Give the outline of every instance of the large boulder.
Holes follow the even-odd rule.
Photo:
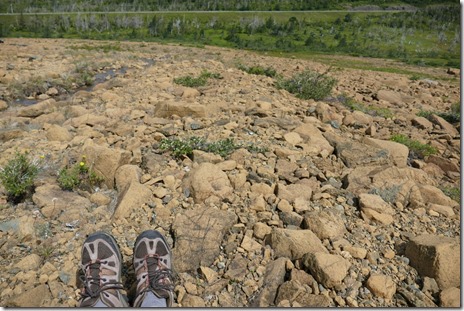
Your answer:
[[[439,286],[442,290],[451,287],[460,287],[460,240],[454,238],[437,236],[435,235],[425,234],[412,238],[406,245],[405,255],[410,259],[410,265],[416,269],[420,275],[434,278]]]
[[[177,214],[172,226],[174,232],[175,246],[173,250],[173,255],[175,259],[175,268],[178,272],[195,271],[201,266],[210,266],[221,251],[220,248],[224,234],[237,222],[237,216],[233,213],[213,208],[196,208],[187,211],[182,214]]]
[[[271,262],[266,266],[266,270],[263,282],[262,289],[253,301],[251,301],[250,306],[254,308],[259,307],[265,307],[274,306],[275,301],[278,289],[281,284],[284,283],[286,272],[286,264],[289,258],[281,257]]]
[[[65,128],[55,124],[46,127],[46,136],[49,141],[56,141],[67,142],[71,141],[72,137],[73,137],[71,133]]]
[[[361,209],[361,213],[363,218],[376,221],[385,225],[390,225],[393,221],[393,217],[391,216],[395,214],[394,209],[378,195],[372,194],[363,193],[359,195],[359,204]]]
[[[286,257],[292,260],[303,258],[303,255],[309,252],[328,252],[318,237],[310,230],[293,230],[289,229],[273,228],[270,239],[270,244],[274,251],[276,257]]]
[[[118,191],[122,191],[129,185],[134,181],[136,182],[140,182],[140,179],[142,175],[142,171],[140,167],[136,165],[126,164],[127,165],[123,165],[118,168],[115,174],[115,184],[116,188]]]
[[[189,188],[196,203],[201,203],[212,196],[218,197],[220,199],[226,198],[232,194],[233,189],[227,175],[217,166],[211,163],[206,162],[200,164],[197,168],[193,169],[185,180],[185,185]]]
[[[17,115],[20,117],[24,117],[33,118],[37,117],[43,114],[51,112],[53,108],[54,108],[56,104],[55,100],[50,98],[50,99],[45,100],[37,103],[36,104],[24,107],[19,110]]]
[[[351,168],[359,166],[374,165],[387,165],[391,163],[390,156],[388,150],[369,145],[355,141],[344,141],[336,144],[336,152],[338,157],[344,162],[347,167]]]
[[[81,196],[74,192],[66,191],[62,190],[58,185],[47,184],[42,186],[37,187],[32,198],[33,202],[40,208],[41,212],[45,217],[53,219],[58,218],[62,213],[66,213],[69,209],[73,207],[77,208],[83,212],[88,212],[91,206],[91,202],[86,198]]]
[[[130,162],[131,158],[131,153],[125,150],[106,147],[97,145],[91,140],[87,140],[84,144],[83,148],[83,152],[86,157],[88,162],[92,167],[96,174],[100,175],[104,178],[104,182],[108,188],[113,189],[115,185],[115,176],[117,169],[121,166]]]
[[[395,165],[399,167],[406,167],[409,153],[409,148],[402,144],[396,142],[365,137],[362,142],[368,145],[387,150],[389,153],[390,157]]]
[[[301,181],[294,184],[286,185],[279,183],[276,188],[277,192],[277,197],[282,200],[285,200],[291,203],[294,203],[296,199],[301,198],[309,202],[312,196],[313,188],[310,183],[305,182]]]
[[[379,90],[376,95],[376,97],[378,100],[382,100],[387,102],[391,104],[400,104],[403,102],[402,95],[399,93],[394,91],[386,90]]]
[[[387,299],[391,299],[396,291],[396,285],[391,277],[386,275],[376,274],[372,274],[367,281],[366,286],[375,296],[380,297]]]
[[[346,231],[345,224],[343,219],[336,210],[329,209],[325,209],[321,211],[316,211],[305,214],[303,222],[306,228],[307,228],[314,232],[319,239],[324,239],[328,238],[333,239],[333,238],[342,237]]]
[[[396,189],[396,192],[401,192],[400,188],[404,185],[410,188],[405,190],[404,193],[407,194],[411,187],[417,187],[417,185],[433,185],[436,183],[423,170],[407,167],[402,168],[394,166],[375,166],[359,166],[350,171],[348,174],[343,177],[343,187],[356,194],[365,193],[372,189],[382,190],[389,189]]]
[[[306,123],[301,125],[294,129],[294,132],[299,134],[308,148],[303,148],[311,155],[317,155],[324,151],[328,155],[333,153],[334,149],[316,126],[310,123]]]
[[[27,290],[20,294],[10,299],[5,305],[5,307],[33,308],[37,308],[51,306],[49,305],[51,298],[51,292],[46,284],[41,284],[31,289]]]
[[[130,184],[125,187],[123,192],[121,192],[119,196],[117,205],[114,212],[113,217],[116,219],[128,218],[134,210],[140,209],[144,204],[150,204],[153,200],[153,195],[151,190],[147,186],[143,185],[136,181],[132,181]]]
[[[439,299],[440,297],[440,305],[441,307],[454,308],[460,308],[461,306],[461,302],[460,298],[461,296],[460,292],[461,292],[459,288],[454,287],[450,287],[440,292]]]
[[[331,288],[335,286],[340,285],[342,281],[346,276],[351,265],[349,261],[338,255],[333,255],[326,252],[316,252],[312,253],[308,253],[304,255],[302,261],[304,266],[314,277],[317,281],[327,288]]]
[[[155,116],[163,118],[167,117],[171,117],[172,115],[176,115],[182,117],[188,116],[193,117],[205,117],[207,115],[205,106],[196,103],[174,102],[163,102],[157,104],[155,110]]]
[[[438,125],[439,126],[450,135],[453,137],[455,137],[459,135],[459,131],[451,124],[441,117],[435,114],[432,114],[430,117],[430,121],[433,123]]]

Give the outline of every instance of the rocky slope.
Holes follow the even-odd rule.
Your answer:
[[[336,68],[329,73],[338,80],[333,99],[319,102],[303,100],[274,87],[272,78],[248,74],[238,69],[237,64],[271,66],[287,77],[306,68],[323,72],[328,66],[308,60],[284,59],[225,49],[161,45],[150,43],[115,43],[57,40],[9,39],[0,47],[0,85],[5,101],[0,101],[0,167],[19,151],[29,151],[29,155],[40,161],[41,168],[32,199],[16,205],[7,203],[5,191],[0,187],[0,306],[76,306],[79,295],[79,265],[81,245],[87,235],[99,229],[112,233],[118,242],[125,261],[124,281],[132,298],[133,292],[132,248],[137,235],[145,229],[156,228],[165,233],[173,251],[177,279],[175,305],[184,307],[299,306],[357,306],[362,307],[413,306],[458,306],[460,294],[460,204],[445,194],[442,189],[460,187],[460,124],[453,125],[438,117],[431,120],[415,116],[419,110],[447,111],[460,97],[458,77],[450,80],[444,69],[408,68],[437,78],[412,80],[406,75]],[[242,148],[225,157],[196,150],[192,158],[175,159],[171,153],[159,150],[159,142],[164,138],[186,138],[192,136],[205,137],[209,142],[232,137],[236,143],[254,146],[264,152],[255,152]],[[81,67],[95,68],[102,82],[70,93],[53,84],[44,85],[46,92],[29,99],[39,101],[32,105],[11,101],[12,94],[34,81],[63,81],[76,74]],[[60,190],[57,181],[58,170],[68,164],[80,161],[83,156],[104,179],[104,184],[92,192]],[[438,154],[420,159],[403,145],[389,141],[392,134],[402,134],[437,148]],[[365,104],[389,109],[394,117],[386,118],[348,109],[337,97],[343,94]],[[174,84],[174,78],[189,75],[199,75],[204,70],[220,74],[223,79],[210,79],[206,87],[190,88]],[[96,46],[118,46],[103,51]]]

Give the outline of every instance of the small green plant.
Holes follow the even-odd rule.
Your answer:
[[[394,115],[392,111],[390,109],[386,108],[378,107],[371,105],[367,106],[364,104],[356,101],[352,98],[345,95],[342,95],[337,98],[343,105],[347,107],[353,111],[360,111],[373,116],[380,116],[386,118],[392,118]]]
[[[444,194],[448,196],[453,200],[459,203],[460,205],[461,201],[461,193],[460,188],[456,187],[441,187],[440,189],[442,190]]]
[[[54,256],[57,249],[55,245],[52,244],[51,240],[48,240],[48,239],[44,241],[36,248],[36,254],[40,256],[44,262],[50,259]]]
[[[163,151],[171,151],[174,157],[179,158],[184,156],[191,157],[193,153],[193,150],[199,150],[212,153],[217,154],[225,158],[235,150],[243,147],[252,152],[260,152],[265,153],[267,149],[258,147],[251,144],[245,145],[235,143],[234,139],[230,138],[213,142],[207,142],[205,138],[193,136],[184,140],[178,139],[163,139],[160,143],[159,148]]]
[[[83,156],[80,162],[75,164],[71,167],[63,168],[59,171],[58,178],[58,182],[60,187],[64,190],[73,191],[71,190],[79,189],[88,191],[92,192],[94,187],[98,186],[103,182],[103,178],[99,176],[87,165],[85,156]]]
[[[460,103],[458,102],[451,106],[450,112],[437,112],[420,110],[416,115],[422,117],[426,118],[430,120],[432,115],[434,114],[439,116],[451,123],[456,123],[460,122]]]
[[[8,90],[13,98],[21,98],[34,96],[39,95],[45,93],[48,89],[50,82],[45,80],[43,77],[36,76],[32,77],[25,81],[14,81],[8,85]]]
[[[188,87],[196,87],[205,86],[207,83],[209,78],[220,79],[222,78],[220,74],[216,73],[212,73],[207,71],[203,71],[200,75],[201,76],[195,77],[189,75],[173,79],[175,80],[173,81],[177,84]]]
[[[107,53],[111,51],[118,51],[118,52],[123,50],[120,45],[119,43],[115,44],[111,44],[91,45],[85,44],[79,45],[75,45],[68,47],[70,49],[77,50],[81,49],[89,51],[102,51],[105,53]]]
[[[38,173],[39,169],[37,161],[32,161],[28,158],[28,154],[16,152],[15,157],[6,164],[6,166],[0,169],[0,180],[4,187],[7,193],[8,199],[14,203],[19,203],[29,195],[33,193],[34,187],[34,181]]]
[[[248,67],[244,65],[240,64],[239,63],[238,68],[241,70],[246,72],[250,74],[260,75],[264,75],[270,77],[275,77],[277,73],[275,69],[271,67],[267,67],[265,68],[259,65],[255,66]]]
[[[460,122],[460,102],[457,102],[451,105],[451,107],[450,112],[446,113],[439,113],[438,115],[447,121],[451,123],[456,123]]]
[[[279,89],[284,89],[302,99],[309,99],[320,100],[325,98],[330,95],[333,87],[336,84],[337,80],[327,75],[329,70],[323,73],[319,73],[314,71],[308,70],[296,74],[289,79],[279,78],[276,83],[276,87]]]
[[[409,148],[411,153],[412,152],[420,158],[423,158],[427,156],[435,154],[438,152],[437,148],[427,144],[423,144],[416,140],[413,140],[402,134],[396,134],[391,137],[390,140],[396,142],[403,144]]]
[[[416,116],[423,117],[429,119],[430,117],[433,113],[434,112],[429,111],[421,110],[415,114],[418,115]]]
[[[417,74],[413,73],[415,74],[413,74],[408,78],[412,81],[416,81],[421,79],[421,76]]]

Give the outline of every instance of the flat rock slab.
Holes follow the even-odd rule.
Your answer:
[[[173,251],[176,272],[192,271],[196,271],[200,266],[210,266],[213,262],[220,252],[220,245],[222,241],[224,233],[236,223],[237,217],[235,214],[213,208],[196,208],[177,215],[174,221],[173,225],[175,244]]]
[[[49,218],[57,218],[60,214],[65,212],[72,207],[78,207],[84,211],[90,208],[91,203],[88,199],[81,196],[76,193],[62,190],[59,186],[55,185],[45,185],[37,188],[33,197],[33,201],[41,210],[42,214]]]
[[[309,252],[328,252],[318,237],[310,230],[295,230],[287,229],[273,228],[270,239],[271,245],[275,252],[275,257],[286,257],[292,260],[303,258],[303,255]]]
[[[451,287],[460,287],[460,248],[459,239],[437,236],[436,235],[424,234],[411,239],[407,244],[405,254],[410,260],[410,265],[416,269],[421,276],[426,276],[434,278],[442,290]]]

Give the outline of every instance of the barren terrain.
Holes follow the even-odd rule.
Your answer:
[[[245,51],[149,43],[43,39],[6,39],[0,47],[0,167],[24,150],[41,165],[33,197],[20,204],[8,203],[5,189],[0,187],[0,306],[59,307],[77,306],[79,297],[79,263],[82,243],[87,235],[100,229],[112,233],[117,241],[125,261],[124,280],[130,299],[133,293],[132,247],[139,232],[152,227],[165,233],[173,251],[176,274],[175,305],[185,307],[349,306],[353,307],[434,306],[460,306],[460,200],[455,194],[460,188],[460,123],[450,123],[438,116],[422,117],[416,113],[427,111],[447,113],[460,100],[459,71],[442,68],[414,67],[386,60],[323,56],[313,60],[273,57]],[[321,101],[303,100],[275,87],[273,78],[245,73],[237,65],[272,67],[286,78],[306,69],[326,72],[329,63],[334,63],[328,74],[338,80],[331,97]],[[196,150],[191,157],[175,158],[170,151],[159,150],[162,139],[186,139],[195,135],[211,142],[229,139],[244,146],[225,156]],[[98,189],[62,191],[57,182],[59,169],[84,160],[105,180]],[[220,74],[220,79],[209,79],[206,86],[191,89],[174,83],[174,79],[188,75],[197,76],[205,71]],[[389,138],[400,134],[437,149],[435,154],[422,156]],[[349,68],[360,63],[412,72],[405,74]],[[365,107],[376,107],[366,111],[353,110],[345,105],[348,98]]]

